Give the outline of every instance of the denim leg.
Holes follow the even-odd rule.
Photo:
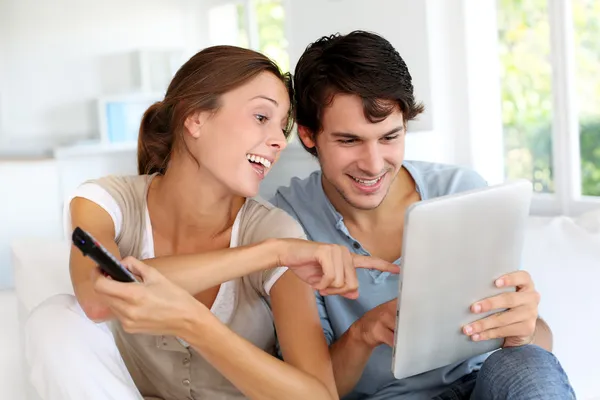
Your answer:
[[[534,344],[520,347],[502,349],[491,354],[481,367],[472,395],[471,400],[566,400],[575,399],[575,395],[567,376],[556,357],[551,353]]]
[[[473,372],[464,376],[451,384],[451,385],[440,394],[434,397],[432,400],[468,400],[470,397],[476,382],[478,371]]]

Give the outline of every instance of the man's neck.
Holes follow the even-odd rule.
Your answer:
[[[349,204],[336,192],[336,194],[328,197],[336,209],[343,216],[346,226],[350,225],[358,229],[363,232],[375,231],[377,227],[380,227],[388,223],[396,223],[397,219],[392,217],[403,215],[407,207],[419,199],[415,181],[406,169],[402,167],[392,183],[387,194],[379,206],[373,209],[367,210],[363,210],[353,207]]]

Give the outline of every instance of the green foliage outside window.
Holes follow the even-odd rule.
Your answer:
[[[509,178],[523,177],[533,181],[536,192],[553,192],[552,149],[552,118],[554,111],[552,101],[552,72],[550,58],[550,26],[546,0],[498,0],[498,19],[501,69],[502,73],[502,108],[504,131],[506,174]],[[600,75],[597,70],[600,63],[600,2],[596,0],[572,0],[574,19],[574,41],[577,103],[579,108],[582,187],[582,194],[600,196]]]

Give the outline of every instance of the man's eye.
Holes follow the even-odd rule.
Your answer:
[[[386,141],[391,141],[399,137],[399,135],[393,135],[391,136],[387,136],[383,139]]]
[[[355,139],[341,139],[337,141],[340,143],[345,144],[351,144],[355,142]]]

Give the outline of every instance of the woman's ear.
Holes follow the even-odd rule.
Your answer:
[[[184,123],[185,133],[195,139],[197,139],[201,136],[202,129],[210,115],[210,113],[205,111],[198,111],[189,115],[186,119]]]
[[[313,148],[317,145],[316,144],[314,140],[314,136],[311,131],[307,128],[299,125],[297,129],[298,131],[298,135],[301,140],[306,147],[309,148]]]

